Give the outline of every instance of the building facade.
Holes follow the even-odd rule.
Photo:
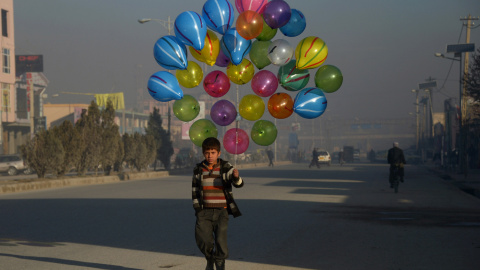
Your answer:
[[[7,127],[10,123],[15,123],[16,119],[16,113],[15,106],[16,102],[15,89],[15,83],[16,79],[15,72],[15,48],[14,23],[13,0],[2,0],[0,3],[0,28],[1,32],[0,39],[1,61],[0,74],[0,88],[1,92],[0,99],[1,103],[0,116],[1,121],[0,130],[0,153],[14,153],[18,151],[9,138],[15,136],[15,134],[10,133]]]

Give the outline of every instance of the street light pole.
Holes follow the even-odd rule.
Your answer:
[[[415,103],[416,109],[416,149],[418,152],[419,148],[419,112],[419,100],[418,96],[419,94],[419,90],[415,89],[412,89],[412,92],[416,94],[416,99]]]

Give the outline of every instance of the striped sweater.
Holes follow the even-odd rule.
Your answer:
[[[192,195],[193,207],[197,212],[205,208],[219,205],[221,200],[222,206],[219,207],[224,207],[223,202],[224,197],[228,212],[235,217],[241,216],[241,212],[239,211],[238,207],[233,198],[232,186],[239,188],[244,185],[243,179],[241,177],[235,178],[233,174],[234,167],[227,161],[223,161],[222,159],[218,159],[219,166],[213,169],[210,176],[210,170],[206,167],[205,162],[197,164],[193,171],[192,184]],[[205,191],[207,191],[207,196],[205,196]],[[204,188],[209,186],[213,188]],[[222,187],[219,186],[221,182]],[[216,192],[209,192],[214,190]]]
[[[201,185],[203,193],[203,204],[204,208],[226,208],[227,204],[224,192],[224,188],[220,173],[220,165],[216,164],[213,168],[207,168],[204,163],[201,169],[202,170]]]

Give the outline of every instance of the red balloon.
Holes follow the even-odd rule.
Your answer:
[[[284,93],[277,93],[273,95],[269,98],[268,105],[268,110],[273,117],[279,119],[284,119],[290,116],[293,112],[294,101],[293,100],[288,94]]]
[[[263,17],[259,14],[252,10],[248,10],[241,13],[237,19],[236,25],[236,29],[239,34],[244,38],[248,40],[252,39],[258,36],[262,33],[263,27]]]
[[[216,70],[218,71],[213,71],[208,74],[205,78],[203,84],[205,90],[210,96],[215,97],[221,97],[223,96],[229,91],[230,87],[230,81],[227,75],[221,71]]]
[[[252,90],[258,95],[262,97],[267,97],[273,95],[276,91],[279,85],[278,80],[274,73],[270,71],[266,70],[262,70],[262,71],[257,72],[254,76],[251,83]]]

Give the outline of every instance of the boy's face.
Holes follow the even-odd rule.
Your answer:
[[[217,163],[217,159],[218,159],[220,155],[220,151],[218,151],[215,149],[209,149],[205,150],[203,154],[204,154],[205,159],[209,165],[214,165]]]

